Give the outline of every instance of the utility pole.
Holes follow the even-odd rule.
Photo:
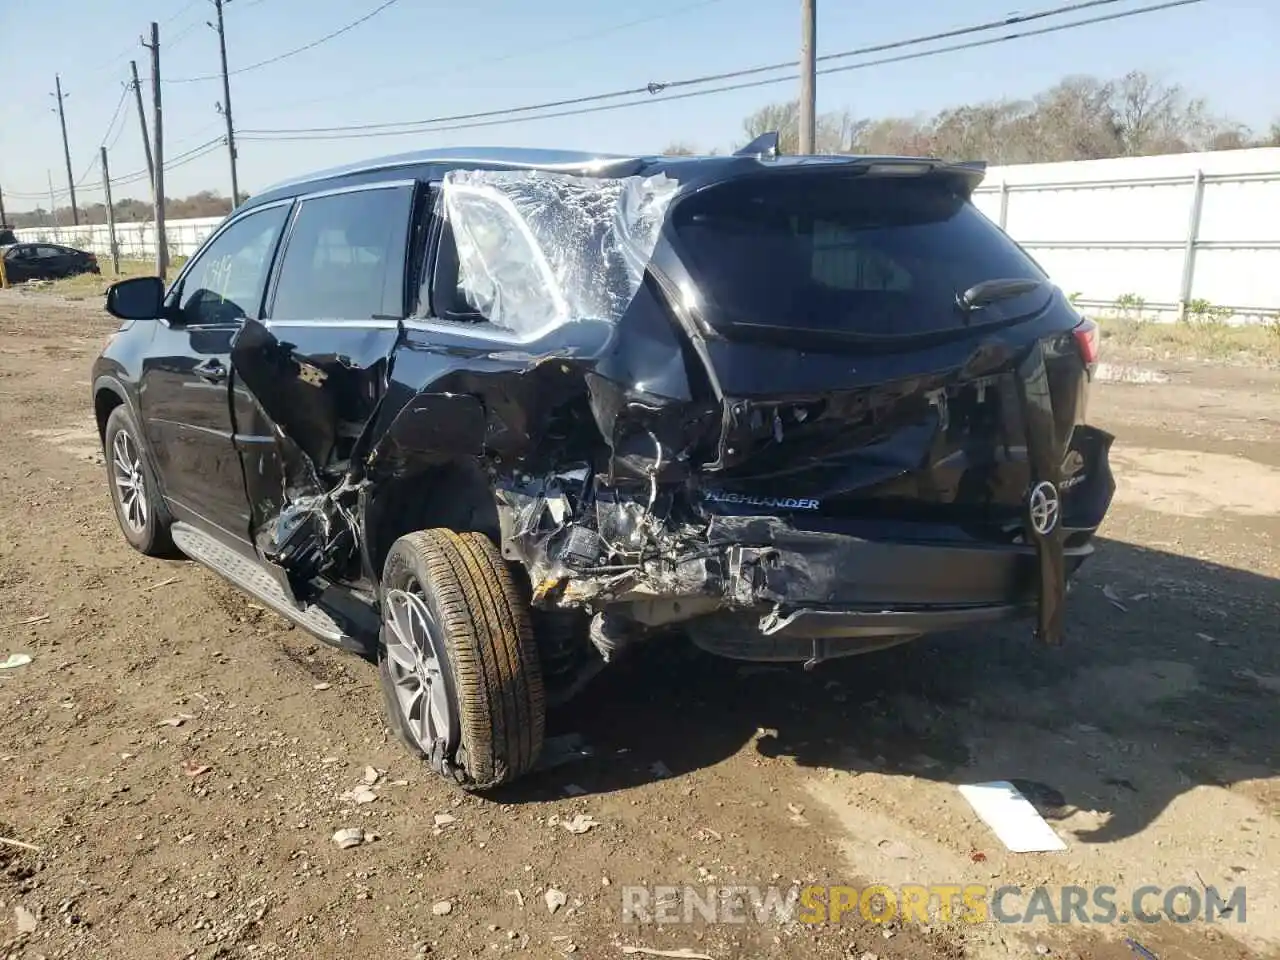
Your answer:
[[[117,240],[107,153],[105,145],[100,147],[100,161],[102,172],[107,221],[109,233],[109,243],[114,275],[119,276],[119,251]]]
[[[225,119],[230,163],[231,181],[231,207],[233,211],[238,205],[239,193],[238,189],[237,162],[227,62],[223,10],[225,0],[213,0],[217,14],[217,22],[216,29],[218,34],[221,62],[223,93],[221,109]]]
[[[51,207],[50,208],[50,216],[55,232],[59,227],[56,210],[56,203],[51,173],[48,167],[46,170]]]
[[[144,150],[148,173],[148,180],[151,186],[153,203],[154,203],[154,182],[155,174],[151,144],[148,131],[137,68],[136,61],[129,61],[132,73],[132,82],[144,145]]]
[[[154,165],[153,183],[156,239],[156,265],[157,275],[162,281],[166,279],[168,264],[167,239],[165,233],[165,209],[163,142],[163,121],[161,89],[159,23],[151,22],[151,44],[143,43],[151,55],[153,97]]]
[[[63,102],[64,96],[61,89],[60,80],[60,75],[55,75],[57,107],[60,122],[66,168],[72,213],[73,225],[78,226],[78,213],[75,192],[75,186],[69,149]]]
[[[802,0],[802,16],[800,68],[799,121],[799,153],[804,156],[815,152],[816,104],[816,0]]]
[[[8,223],[6,218],[3,197],[3,192],[0,188],[0,226],[4,226]]]

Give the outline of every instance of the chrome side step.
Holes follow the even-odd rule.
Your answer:
[[[237,587],[269,606],[273,611],[326,642],[350,650],[358,650],[363,647],[328,614],[315,604],[299,611],[274,578],[256,561],[224,545],[213,537],[186,523],[174,522],[171,527],[172,541],[183,553],[217,573]]]

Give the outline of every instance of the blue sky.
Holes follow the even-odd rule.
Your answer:
[[[456,114],[576,96],[793,58],[799,42],[799,0],[652,0],[642,5],[589,0],[467,0],[400,0],[346,34],[288,60],[232,77],[232,100],[237,129],[340,125]],[[1037,38],[818,78],[819,110],[849,108],[858,116],[926,114],[960,102],[1030,95],[1072,72],[1114,76],[1139,68],[1208,98],[1212,106],[1262,130],[1280,116],[1280,4],[1273,0],[1208,0],[1189,6]],[[52,97],[55,71],[62,75],[75,176],[87,170],[117,105],[132,56],[146,76],[149,54],[137,44],[152,19],[161,22],[165,77],[178,78],[217,73],[218,57],[210,0],[59,0],[56,24],[15,0],[0,0],[0,57],[6,80],[0,107],[0,180],[9,210],[30,209],[41,201],[20,196],[47,191],[47,169],[60,190],[66,179]],[[306,170],[418,147],[509,144],[648,153],[676,140],[723,149],[742,141],[742,118],[761,104],[793,96],[792,83],[582,116],[433,134],[318,142],[244,142],[240,148],[240,188],[251,192]],[[828,53],[1055,6],[1062,0],[883,1],[819,0],[819,53]],[[379,0],[228,0],[226,11],[230,66],[233,70],[319,38],[379,6]],[[219,81],[164,85],[166,152],[172,158],[222,133]],[[169,172],[166,193],[178,197],[207,187],[230,193],[225,148]],[[130,98],[110,160],[114,177],[145,168],[135,109]],[[82,202],[101,200],[99,175],[80,191]],[[1144,0],[1126,0],[1073,17],[1144,5]],[[116,189],[116,197],[147,195],[143,183]]]

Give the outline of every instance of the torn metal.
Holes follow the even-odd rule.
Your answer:
[[[835,641],[891,639],[1039,610],[1039,633],[1050,642],[1060,636],[1064,581],[1089,551],[1088,538],[1110,502],[1109,436],[1082,425],[1080,360],[1046,321],[989,333],[930,334],[924,344],[860,353],[845,342],[809,338],[803,348],[761,343],[706,320],[714,311],[663,234],[679,185],[667,176],[599,178],[510,170],[445,173],[434,210],[456,244],[457,290],[476,314],[471,321],[375,332],[347,329],[284,343],[257,321],[248,321],[232,356],[281,452],[281,475],[245,466],[255,505],[255,536],[264,557],[284,572],[291,594],[303,602],[319,577],[377,585],[379,557],[401,514],[490,533],[529,576],[533,605],[594,613],[590,640],[607,661],[642,629],[683,622],[701,645],[732,657],[818,660],[841,653]],[[1037,530],[1026,496],[1034,488],[1062,493],[1061,523]]]

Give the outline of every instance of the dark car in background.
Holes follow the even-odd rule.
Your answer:
[[[493,787],[532,769],[542,745],[545,710],[634,646],[680,636],[728,658],[816,664],[942,631],[1026,618],[1044,643],[1061,642],[1067,582],[1088,555],[1115,488],[1107,459],[1112,438],[1084,420],[1099,338],[1029,256],[970,203],[984,167],[917,158],[779,157],[767,141],[722,158],[621,157],[541,151],[442,151],[396,156],[310,176],[263,192],[234,211],[165,289],[154,276],[114,284],[106,308],[123,321],[92,370],[92,398],[119,524],[132,547],[153,556],[177,548],[324,640],[377,661],[391,729],[442,776],[469,789]]]
[[[9,283],[19,283],[31,280],[53,280],[85,273],[101,273],[96,255],[87,251],[51,243],[39,242],[21,242],[2,248],[6,272]]]

